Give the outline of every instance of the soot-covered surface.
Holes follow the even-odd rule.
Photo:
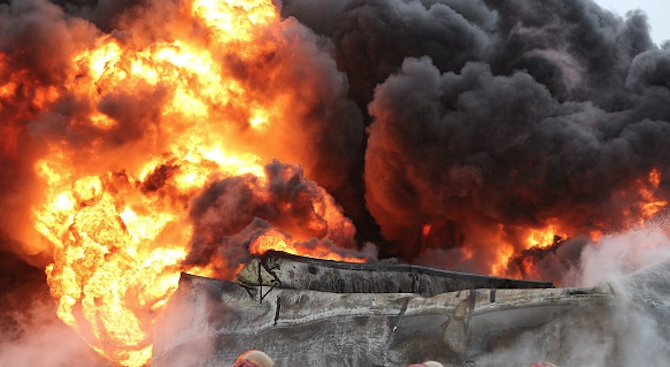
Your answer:
[[[456,291],[425,297],[412,293],[341,293],[239,284],[183,274],[177,291],[170,301],[156,333],[153,360],[154,367],[230,365],[240,353],[249,349],[262,349],[274,358],[277,366],[405,366],[410,363],[430,359],[437,360],[448,366],[519,366],[539,360],[549,360],[560,365],[599,366],[629,366],[632,359],[667,358],[670,354],[667,348],[647,340],[668,340],[670,327],[670,304],[666,296],[670,262],[642,270],[619,281],[590,288],[503,289],[485,288]]]

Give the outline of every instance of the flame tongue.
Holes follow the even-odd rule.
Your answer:
[[[187,210],[191,199],[209,184],[235,176],[254,177],[257,202],[270,199],[263,191],[270,184],[261,163],[264,151],[274,157],[276,149],[245,147],[246,153],[235,153],[235,146],[271,133],[273,123],[281,123],[289,107],[301,109],[291,98],[301,98],[278,90],[259,90],[255,78],[272,79],[279,66],[268,62],[283,42],[277,11],[270,1],[246,1],[185,0],[168,17],[169,38],[150,34],[151,42],[141,39],[137,30],[144,24],[129,24],[128,34],[138,39],[123,39],[104,34],[74,58],[75,67],[60,90],[49,90],[33,102],[40,108],[74,102],[85,105],[76,115],[41,114],[38,123],[68,126],[68,136],[53,136],[53,130],[38,131],[47,142],[46,155],[34,167],[47,186],[42,202],[33,208],[34,226],[54,248],[54,262],[46,270],[52,295],[59,301],[58,316],[78,331],[101,355],[124,366],[143,366],[150,358],[153,320],[175,288],[181,271],[204,275],[223,275],[217,268],[230,267],[225,258],[209,259],[210,263],[184,265],[189,251],[184,246],[192,240],[193,226]],[[287,165],[275,172],[310,188],[305,206],[289,204],[295,198],[274,200],[305,220],[282,221],[279,217],[270,220],[284,229],[269,227],[258,237],[251,249],[258,254],[271,249],[288,249],[313,256],[342,259],[331,251],[330,235],[337,244],[353,240],[353,227],[325,191],[302,177],[302,171]],[[11,83],[0,88],[0,95],[11,92]],[[318,235],[316,242],[309,242],[310,235]]]
[[[123,196],[109,194],[113,189],[108,182],[104,184],[95,177],[85,177],[74,184],[85,193],[73,190],[77,200],[75,205],[63,207],[74,210],[67,218],[71,223],[60,237],[54,255],[55,262],[47,268],[48,282],[52,293],[59,301],[58,315],[67,323],[73,326],[104,356],[124,365],[135,366],[144,364],[151,356],[151,325],[156,312],[175,288],[180,269],[179,261],[185,257],[185,250],[168,243],[165,247],[152,250],[152,242],[146,238],[161,232],[160,224],[167,225],[171,218],[161,218],[160,205],[149,206],[143,218],[136,215],[128,216],[129,209],[120,205]],[[49,237],[57,237],[55,233],[48,231]],[[157,214],[152,223],[152,209]],[[142,222],[149,222],[151,226],[142,226]]]
[[[30,252],[53,253],[54,261],[47,269],[49,287],[59,303],[59,317],[77,329],[96,350],[114,362],[128,366],[145,365],[150,357],[152,322],[176,286],[180,271],[230,278],[247,256],[275,249],[314,257],[361,261],[355,250],[353,225],[316,181],[352,201],[365,197],[367,207],[352,205],[360,220],[376,222],[393,255],[421,264],[505,276],[532,275],[534,254],[554,250],[564,238],[585,233],[595,240],[610,228],[642,225],[668,207],[661,168],[669,153],[643,146],[662,146],[664,111],[634,101],[652,89],[665,90],[651,65],[665,65],[667,57],[657,49],[637,56],[647,46],[624,43],[602,44],[602,49],[621,50],[616,68],[602,71],[600,63],[582,60],[594,42],[558,50],[536,49],[545,32],[550,44],[564,45],[578,39],[573,32],[601,32],[619,29],[616,37],[585,37],[592,41],[643,39],[626,33],[643,23],[607,21],[595,28],[567,21],[569,31],[534,32],[507,25],[528,22],[496,20],[517,8],[487,4],[437,6],[384,2],[338,7],[337,20],[315,25],[319,36],[290,16],[282,20],[271,0],[148,0],[113,19],[118,28],[106,35],[83,19],[70,17],[48,0],[15,1],[0,7],[0,32],[12,40],[0,40],[0,117],[8,121],[0,125],[0,158],[32,163],[44,185],[43,196],[32,206],[32,224],[47,244]],[[620,90],[610,108],[620,108],[619,98],[628,99],[632,113],[608,114],[595,103],[571,100],[572,91],[583,90],[586,96],[610,84]],[[524,63],[557,66],[556,72],[533,76]],[[567,6],[557,18],[591,19],[573,15],[586,9]],[[368,145],[363,145],[365,120],[356,104],[368,107]],[[308,24],[321,17],[308,11],[296,15]],[[530,44],[508,55],[508,41]],[[36,145],[24,158],[19,150],[24,140]],[[628,156],[624,174],[618,175],[616,161]],[[576,76],[562,86],[565,64]],[[524,3],[530,14],[549,7]],[[604,157],[608,163],[594,171],[588,166]],[[38,38],[28,47],[15,39]],[[522,254],[520,269],[508,266]],[[377,238],[377,228],[370,222],[370,237]],[[584,159],[579,152],[592,152],[592,160]],[[658,151],[645,160],[644,151]]]

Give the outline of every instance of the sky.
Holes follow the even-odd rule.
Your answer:
[[[649,23],[651,26],[651,31],[652,39],[659,45],[665,41],[670,39],[670,22],[667,21],[667,18],[670,13],[670,1],[666,0],[638,0],[634,1],[626,0],[595,0],[601,6],[618,14],[624,16],[629,10],[640,9],[644,10],[649,18]]]

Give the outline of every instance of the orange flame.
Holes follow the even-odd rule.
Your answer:
[[[625,220],[621,225],[627,228],[635,226],[644,226],[646,221],[652,219],[662,210],[667,207],[668,202],[658,197],[657,191],[660,185],[661,179],[661,175],[659,169],[653,168],[646,178],[639,178],[635,180],[630,190],[619,192],[616,200],[625,201],[630,201],[632,205],[623,212]]]
[[[250,252],[255,255],[262,255],[271,250],[285,252],[291,254],[320,259],[327,260],[345,261],[355,263],[362,263],[366,260],[359,257],[341,255],[332,252],[329,246],[318,244],[315,246],[311,246],[295,241],[289,236],[275,229],[268,231],[254,239],[249,248]]]
[[[640,204],[642,216],[641,225],[644,221],[654,217],[657,213],[668,205],[668,201],[656,198],[655,192],[659,187],[661,181],[661,177],[660,173],[657,169],[653,169],[649,174],[646,183],[641,180],[637,180],[640,187],[639,192],[643,200]]]
[[[42,147],[46,152],[33,168],[46,185],[42,200],[33,207],[33,227],[45,238],[46,246],[53,250],[54,262],[45,269],[52,295],[59,301],[58,316],[78,331],[101,355],[123,366],[144,366],[150,359],[153,321],[176,287],[180,271],[210,276],[215,270],[183,265],[194,230],[187,214],[190,201],[210,183],[223,178],[246,174],[257,176],[260,188],[268,183],[261,163],[278,155],[285,160],[298,160],[298,153],[285,151],[275,140],[299,145],[304,132],[282,129],[288,119],[316,114],[302,99],[313,92],[310,85],[286,86],[280,63],[275,60],[296,35],[283,35],[281,18],[270,0],[181,0],[157,31],[140,20],[123,25],[128,31],[99,36],[84,49],[77,49],[62,86],[34,86],[25,103],[31,119],[39,111],[56,111],[55,104],[68,102],[84,105],[73,115],[50,113],[38,116],[56,125],[64,120],[78,132],[72,138],[83,144],[75,144],[56,134]],[[495,258],[486,260],[491,275],[509,275],[508,262],[522,250],[552,246],[556,233],[565,238],[572,234],[568,226],[558,222],[543,223],[534,228],[516,229],[513,236],[501,225],[481,236],[496,245]],[[303,228],[269,228],[252,240],[249,250],[256,255],[273,249],[319,258],[362,262],[360,257],[332,253],[328,237],[312,241],[308,234],[315,232],[322,223],[299,223]],[[652,170],[647,178],[635,182],[634,195],[643,198],[629,213],[632,221],[650,219],[669,204],[655,195],[660,183],[660,171]],[[330,225],[342,222],[342,214],[332,198],[322,189],[322,199],[310,208]],[[22,71],[5,77],[6,83],[0,86],[0,107],[30,78]],[[451,239],[430,222],[421,227],[422,247],[450,240],[457,244],[461,238]],[[2,148],[7,153],[17,152],[19,131],[11,123],[0,126],[0,133],[7,137]],[[476,248],[462,248],[463,259],[477,257]],[[5,58],[0,53],[0,73],[6,73]],[[353,238],[353,228],[345,224],[344,235]],[[603,233],[594,229],[593,237]]]
[[[492,267],[491,274],[500,276],[533,277],[535,264],[532,257],[528,256],[517,258],[522,251],[531,249],[542,250],[556,244],[556,240],[564,240],[573,235],[563,228],[570,228],[569,224],[565,226],[556,218],[543,228],[528,228],[523,230],[521,243],[516,246],[508,242],[499,240],[499,255]],[[647,177],[636,179],[631,189],[620,193],[615,200],[631,203],[629,208],[624,211],[626,222],[617,224],[625,228],[636,226],[644,226],[647,221],[656,217],[659,212],[668,206],[668,201],[659,198],[657,191],[661,182],[661,174],[659,170],[654,168],[649,173]],[[588,235],[593,242],[597,242],[603,237],[603,230],[607,229],[607,225],[600,225],[589,231]],[[508,266],[511,260],[515,258],[520,261],[519,267],[522,273],[518,274]]]
[[[221,56],[234,54],[237,60],[266,60],[285,40],[274,29],[278,27],[279,15],[270,1],[186,0],[177,17],[189,19],[206,29],[205,41],[178,29],[170,40],[128,42],[109,35],[102,36],[88,49],[74,57],[75,68],[62,89],[48,88],[38,91],[32,103],[41,110],[65,95],[90,104],[89,114],[65,117],[92,137],[84,150],[77,150],[67,141],[52,139],[46,148],[48,152],[35,166],[35,172],[46,182],[43,200],[33,208],[34,227],[53,247],[54,261],[46,270],[51,293],[59,301],[58,316],[72,326],[103,356],[123,366],[143,366],[151,357],[152,329],[155,318],[175,289],[181,270],[202,275],[212,275],[212,269],[182,266],[193,230],[188,221],[187,209],[190,201],[203,187],[219,178],[247,174],[256,175],[261,183],[267,181],[261,163],[268,157],[236,149],[243,133],[262,134],[270,125],[286,116],[293,103],[291,95],[279,93],[275,98],[269,98],[237,78]],[[309,246],[298,229],[289,235],[278,230],[266,232],[251,245],[256,255],[272,249],[327,259],[363,261],[356,257],[345,257],[332,253],[327,246]],[[333,199],[322,190],[323,199],[312,208],[328,222],[341,221],[343,217]],[[138,122],[153,127],[134,139],[134,143],[120,148],[99,136],[131,133]],[[139,105],[136,111],[120,110],[116,103],[120,99],[127,99]],[[0,87],[0,100],[15,88],[11,83]],[[264,78],[272,78],[273,68],[266,68]],[[353,226],[346,234],[353,237]]]
[[[554,219],[541,228],[528,228],[521,230],[518,243],[510,243],[500,240],[498,248],[498,256],[492,266],[491,274],[497,276],[504,276],[523,277],[524,274],[530,274],[534,265],[531,259],[527,258],[522,259],[523,263],[519,265],[523,274],[517,274],[514,270],[509,268],[510,261],[521,253],[521,251],[532,249],[546,249],[555,244],[558,239],[565,239],[569,235],[562,231],[561,227],[556,219]]]

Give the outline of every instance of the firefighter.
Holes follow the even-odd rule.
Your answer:
[[[233,367],[273,367],[274,361],[266,354],[260,351],[256,350],[249,350],[238,357],[237,361],[233,365]]]

